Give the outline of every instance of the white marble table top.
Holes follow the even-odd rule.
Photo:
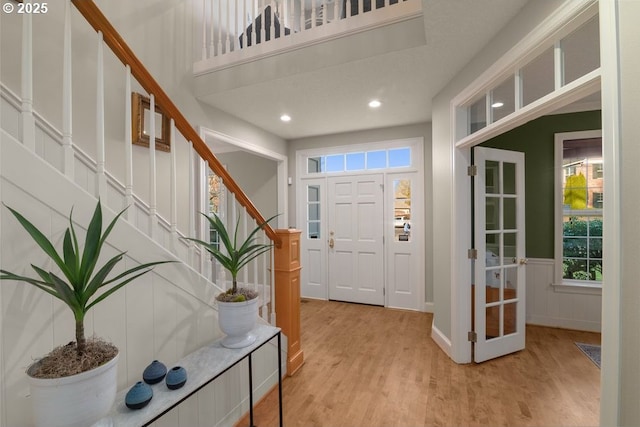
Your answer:
[[[143,408],[135,410],[127,408],[124,402],[126,394],[133,384],[117,393],[115,402],[110,413],[92,427],[120,426],[142,426],[169,410],[204,386],[217,376],[266,342],[275,337],[280,329],[269,325],[257,325],[252,333],[256,335],[256,341],[249,346],[239,349],[229,349],[222,346],[220,339],[204,346],[167,367],[168,370],[175,366],[183,366],[187,372],[187,382],[182,388],[175,390],[168,389],[164,381],[151,385],[153,392],[153,397],[149,404]],[[142,371],[139,378],[142,380]]]

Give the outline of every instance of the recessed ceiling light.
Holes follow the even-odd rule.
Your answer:
[[[291,117],[289,115],[285,114],[282,114],[280,118],[282,122],[287,122],[291,121]]]
[[[381,102],[378,100],[373,100],[368,103],[369,107],[373,108],[377,108],[381,106]]]
[[[499,108],[504,106],[504,103],[502,102],[496,102],[491,105],[492,108]]]

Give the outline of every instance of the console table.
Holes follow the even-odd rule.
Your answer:
[[[252,354],[277,336],[278,366],[279,416],[280,427],[283,425],[282,392],[281,329],[267,325],[257,325],[253,332],[257,336],[256,341],[250,346],[239,349],[229,349],[222,346],[220,339],[198,349],[173,364],[167,366],[168,370],[175,366],[183,366],[187,372],[187,382],[182,388],[175,390],[168,389],[164,381],[151,385],[153,392],[153,397],[149,404],[142,409],[134,410],[127,408],[124,402],[126,394],[130,387],[117,393],[111,412],[92,427],[114,426],[123,427],[147,426],[174,408],[246,358],[248,359],[249,383],[250,427],[253,427],[253,392],[252,369]],[[139,380],[143,380],[141,371]]]

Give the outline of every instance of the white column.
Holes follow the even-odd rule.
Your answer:
[[[35,120],[33,114],[33,49],[32,18],[31,14],[22,14],[22,63],[21,90],[22,106],[21,110],[22,122],[22,142],[30,151],[35,151]],[[25,3],[30,3],[32,0],[26,0]]]
[[[125,112],[124,116],[125,130],[124,138],[125,152],[125,199],[123,208],[128,207],[124,215],[126,219],[135,224],[135,209],[133,195],[133,179],[132,126],[132,102],[131,79],[131,69],[129,65],[126,65],[125,84]]]
[[[63,70],[62,93],[63,100],[62,121],[63,166],[63,172],[69,179],[73,180],[74,176],[74,153],[72,141],[72,68],[71,29],[71,0],[67,0],[65,7],[63,54]]]
[[[103,204],[106,204],[107,194],[107,186],[105,170],[105,152],[104,97],[104,72],[103,49],[103,36],[102,32],[98,31],[97,62],[97,80],[96,103],[96,184],[95,195],[102,200]]]
[[[156,154],[155,143],[156,139],[155,130],[155,99],[154,94],[150,94],[149,125],[149,192],[150,190],[149,205],[150,236],[154,241],[157,237],[157,228],[158,224],[157,213],[157,191],[156,168]]]

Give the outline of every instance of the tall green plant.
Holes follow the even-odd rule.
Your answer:
[[[157,261],[136,266],[110,279],[106,279],[113,269],[123,258],[126,252],[122,252],[108,260],[101,267],[97,267],[102,247],[117,221],[126,209],[120,212],[102,233],[102,211],[100,201],[98,201],[87,231],[82,254],[78,241],[72,218],[73,208],[69,217],[70,226],[65,230],[62,255],[58,253],[49,239],[21,214],[11,208],[7,207],[33,239],[62,272],[64,278],[52,272],[48,272],[37,266],[31,265],[40,278],[34,278],[18,275],[5,270],[0,270],[0,280],[12,280],[26,282],[63,301],[73,311],[75,322],[76,347],[78,355],[84,354],[86,347],[86,340],[84,332],[84,319],[87,312],[94,306],[133,280],[150,271],[152,266],[173,261]],[[105,287],[109,289],[93,299],[97,291]]]
[[[229,271],[232,277],[232,287],[229,291],[234,295],[238,293],[237,284],[237,276],[241,269],[251,261],[272,248],[272,244],[268,244],[256,243],[257,236],[256,235],[265,225],[279,215],[274,215],[263,223],[257,226],[247,237],[244,241],[238,243],[238,237],[240,220],[239,216],[236,222],[234,234],[232,239],[222,220],[215,214],[208,216],[202,212],[202,214],[209,222],[211,229],[217,233],[220,242],[224,248],[224,252],[220,249],[219,244],[212,242],[207,242],[193,238],[185,238],[203,246],[223,267]]]

